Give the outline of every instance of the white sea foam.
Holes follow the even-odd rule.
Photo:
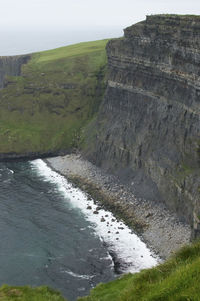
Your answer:
[[[94,276],[86,275],[80,275],[69,270],[64,270],[60,272],[65,273],[66,273],[76,278],[85,279],[89,280],[93,278],[94,278]]]
[[[72,184],[68,182],[66,178],[53,170],[41,159],[31,161],[32,168],[36,170],[39,175],[42,176],[44,181],[50,182],[56,184],[57,190],[65,197],[66,201],[70,202],[72,206],[80,209],[84,215],[86,219],[90,222],[96,233],[100,238],[108,247],[109,252],[117,255],[117,260],[124,263],[123,272],[137,272],[142,269],[154,266],[159,262],[159,258],[148,249],[145,243],[135,234],[121,221],[117,221],[111,212],[102,209],[98,210],[98,214],[93,214],[96,210],[97,206],[92,200],[89,200],[86,194],[78,188],[74,188]],[[89,205],[92,209],[87,209]]]

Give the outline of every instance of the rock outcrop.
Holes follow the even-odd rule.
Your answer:
[[[108,85],[104,100],[96,120],[88,130],[88,149],[85,154],[92,162],[118,175],[126,183],[130,185],[136,195],[142,197],[165,203],[169,209],[176,212],[182,220],[190,222],[194,229],[194,237],[200,233],[199,225],[200,211],[200,16],[155,15],[147,17],[145,21],[136,24],[124,30],[124,38],[114,39],[107,44],[108,66]]]
[[[19,76],[21,72],[21,66],[26,63],[27,63],[28,59],[29,61],[30,55],[21,55],[17,56],[6,56],[0,57],[0,89],[4,87],[5,81],[5,77],[8,76]]]

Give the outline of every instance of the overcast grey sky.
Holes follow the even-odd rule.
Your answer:
[[[78,28],[85,27],[125,27],[130,25],[145,18],[146,14],[165,13],[196,14],[200,14],[200,0],[0,0],[0,13],[1,11],[0,26],[1,30],[4,28],[16,29],[21,28],[28,30],[32,28],[39,28],[42,30],[46,30],[46,28],[65,28],[74,27]]]
[[[0,0],[0,55],[9,55],[27,53],[54,48],[80,42],[122,36],[124,28],[144,19],[146,15],[161,13],[200,14],[200,0]]]

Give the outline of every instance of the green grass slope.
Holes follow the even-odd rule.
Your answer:
[[[44,286],[42,287],[32,288],[28,286],[20,287],[12,287],[5,285],[0,288],[0,301],[68,301],[62,297],[59,293],[49,288]]]
[[[130,274],[126,275],[119,279],[106,284],[100,284],[92,290],[90,296],[77,299],[80,301],[196,301],[200,300],[200,242],[196,242],[194,245],[185,247],[179,251],[176,255],[166,262],[152,269],[144,270],[139,273],[132,275]]]
[[[25,154],[31,152],[37,152],[41,153],[50,152],[55,152],[59,150],[70,150],[76,147],[80,144],[83,129],[94,116],[97,111],[105,89],[106,59],[105,47],[108,40],[100,40],[102,41],[87,42],[38,53],[32,54],[28,63],[22,67],[22,73],[20,77],[7,77],[5,89],[0,90],[0,153],[9,153],[14,152],[20,154]]]

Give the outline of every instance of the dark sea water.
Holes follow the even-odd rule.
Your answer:
[[[106,281],[114,278],[114,273],[107,249],[102,243],[99,237],[95,235],[94,230],[90,227],[89,222],[85,220],[80,210],[71,206],[69,202],[57,191],[56,186],[42,179],[28,161],[27,163],[14,163],[0,164],[0,235],[1,239],[0,248],[0,284],[6,283],[14,285],[23,285],[27,284],[36,285],[49,285],[59,290],[71,300],[87,291],[93,286],[100,281]]]
[[[111,219],[113,218],[111,213],[105,214],[104,210],[97,216],[87,209],[88,203],[95,208],[92,200],[88,200],[85,194],[71,185],[65,178],[53,171],[41,160],[36,160],[31,162],[18,162],[0,163],[0,281],[0,285],[6,283],[12,285],[48,285],[60,291],[71,300],[75,300],[77,296],[86,295],[97,283],[109,281],[117,276],[111,254],[118,253],[122,271],[135,271],[156,264],[156,259],[152,257],[150,252],[142,242],[126,227],[118,234],[119,240],[115,236],[118,222],[111,224],[113,230],[108,235],[108,225],[99,221],[101,214]]]

